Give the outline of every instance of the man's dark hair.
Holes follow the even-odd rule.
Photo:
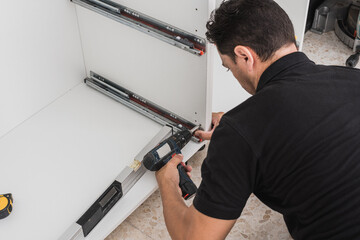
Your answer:
[[[220,53],[224,55],[228,55],[235,63],[235,56],[234,49],[237,45],[241,45],[249,47],[260,57],[261,61],[265,61],[272,57],[277,50],[284,46],[292,43],[296,43],[293,25],[287,14],[277,3],[272,0],[229,0],[223,2],[218,9],[212,12],[211,17],[206,26],[207,28],[206,36],[208,40],[216,45]]]

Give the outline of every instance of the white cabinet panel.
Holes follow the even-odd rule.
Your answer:
[[[143,116],[85,85],[81,84],[60,98],[0,140],[0,160],[6,162],[7,170],[0,175],[0,191],[12,192],[14,199],[14,209],[10,216],[0,223],[1,238],[18,240],[25,239],[57,239],[72,223],[76,221],[113,181],[125,166],[130,164],[135,156],[159,130],[161,126]]]
[[[28,1],[21,0],[3,3],[0,12],[0,71],[2,75],[0,93],[0,162],[8,167],[0,176],[1,193],[12,192],[14,199],[14,209],[10,216],[0,223],[1,238],[14,240],[31,239],[58,239],[71,224],[75,222],[112,182],[115,178],[160,129],[160,125],[81,83],[86,75],[85,67],[121,84],[135,92],[180,115],[204,126],[210,126],[211,103],[212,57],[210,49],[203,57],[198,57],[125,26],[84,9],[76,8],[72,2],[64,0],[47,1],[43,0]],[[146,1],[130,1],[131,7],[150,15],[154,14],[163,20],[195,34],[202,35],[212,1],[189,1],[190,5],[182,3],[175,15],[169,14],[168,8],[176,7],[175,2],[159,1],[150,4]],[[147,172],[90,234],[87,239],[103,239],[155,190],[157,186],[153,172]],[[203,145],[191,142],[183,149],[184,159],[188,159]],[[153,9],[161,3],[166,9]]]
[[[77,5],[77,10],[87,72],[93,71],[111,80],[196,124],[200,124],[205,128],[210,127],[211,105],[211,93],[212,71],[207,70],[212,68],[211,48],[208,48],[204,56],[198,56],[171,45],[137,30]],[[216,5],[211,6],[211,1],[189,0],[180,2],[164,0],[145,1],[141,0],[132,1],[124,0],[116,2],[130,8],[199,36],[205,38],[205,26],[209,13],[209,9]]]
[[[309,0],[296,0],[298,1],[293,0],[289,1],[290,0],[276,0],[277,3],[286,11],[294,25],[295,33],[300,44],[300,51],[302,48],[304,38],[305,26],[306,25],[307,13],[309,4]]]
[[[0,188],[2,192],[12,192],[14,199],[14,209],[10,216],[1,222],[0,229],[2,239],[20,240],[27,239],[35,239],[40,240],[57,239],[72,223],[78,220],[87,209],[104,191],[124,168],[132,162],[137,154],[157,133],[161,129],[160,125],[87,86],[82,83],[42,110],[30,119],[16,128],[0,140],[0,158],[2,162],[6,162],[7,169],[2,171],[0,178]],[[103,239],[113,230],[158,187],[153,172],[147,172],[139,181],[117,204],[113,209],[89,235],[87,239]],[[183,149],[184,159],[188,159],[200,148],[201,144],[190,143]]]
[[[0,11],[0,109],[0,137],[28,118],[55,99],[80,82],[85,76],[85,72],[78,29],[75,8],[70,1],[62,0],[49,1],[43,0],[28,1],[24,0],[16,1],[2,1]]]

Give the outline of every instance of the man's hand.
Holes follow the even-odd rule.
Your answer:
[[[213,133],[215,129],[219,124],[221,119],[224,114],[224,112],[220,112],[216,113],[212,113],[212,125],[213,125],[211,130],[207,132],[206,131],[202,131],[200,130],[196,131],[194,135],[199,138],[205,140],[210,140]]]
[[[184,167],[190,178],[191,176],[190,171],[191,173],[192,167],[188,166],[182,163],[183,157],[183,155],[179,154],[180,155],[175,155],[169,162],[158,171],[155,173],[160,188],[165,185],[169,186],[169,185],[174,187],[178,189],[179,194],[181,195],[181,190],[179,186],[179,175],[178,170],[177,168],[178,164],[183,164]]]

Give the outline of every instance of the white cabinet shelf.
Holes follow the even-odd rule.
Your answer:
[[[76,221],[113,181],[125,166],[130,164],[138,153],[156,134],[162,126],[81,83],[0,140],[0,159],[6,159],[6,168],[0,176],[0,191],[12,192],[14,199],[14,208],[12,214],[5,220],[1,222],[0,231],[4,239],[57,239],[72,223]],[[153,172],[147,172],[131,190],[128,194],[123,197],[112,210],[89,235],[87,239],[101,239],[105,237],[148,197],[157,187]],[[198,150],[201,145],[192,143],[184,148],[184,154],[187,159]]]

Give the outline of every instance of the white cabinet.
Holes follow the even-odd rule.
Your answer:
[[[0,137],[27,119],[70,89],[81,82],[85,75],[85,71],[74,5],[67,1],[58,0],[50,2],[45,0],[28,1],[20,0],[18,1],[3,1],[0,10],[0,71],[1,75],[0,84]]]
[[[0,11],[1,28],[0,47],[1,84],[0,93],[0,159],[2,170],[0,177],[0,193],[13,193],[14,203],[13,213],[0,224],[1,237],[5,239],[57,239],[76,221],[105,190],[122,170],[133,162],[135,156],[155,136],[162,126],[84,84],[83,79],[94,71],[194,123],[207,128],[210,124],[211,109],[212,57],[210,46],[203,57],[195,55],[94,12],[66,0],[46,1],[29,1],[21,0],[4,2]],[[151,1],[125,1],[115,1],[196,35],[204,35],[204,23],[214,5],[211,1],[189,0],[178,6],[178,2],[161,0]],[[153,172],[147,172],[92,231],[85,239],[103,239],[158,187]],[[203,144],[190,143],[183,149],[184,159],[189,159]]]

